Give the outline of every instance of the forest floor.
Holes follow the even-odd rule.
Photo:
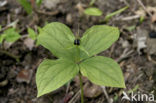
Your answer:
[[[12,44],[6,42],[0,45],[0,103],[80,103],[79,82],[78,77],[76,77],[71,81],[70,85],[66,85],[51,93],[41,97],[37,99],[37,90],[35,80],[36,69],[43,59],[46,58],[57,59],[49,51],[41,46],[36,46],[29,41],[27,29],[29,27],[36,29],[37,26],[42,27],[47,23],[57,21],[68,25],[75,34],[76,34],[79,28],[81,37],[84,31],[94,25],[104,24],[118,27],[120,30],[120,38],[112,47],[97,55],[101,55],[113,58],[119,63],[122,69],[124,75],[126,87],[125,89],[114,88],[106,87],[105,94],[101,88],[101,87],[93,84],[88,80],[84,76],[83,80],[85,96],[85,103],[110,103],[107,101],[113,101],[113,103],[121,103],[122,93],[123,91],[130,95],[132,91],[135,93],[154,94],[156,99],[156,34],[154,31],[156,31],[156,0],[142,0],[143,5],[145,6],[145,11],[143,8],[136,0],[96,0],[93,6],[98,8],[103,11],[103,16],[88,16],[83,13],[83,9],[89,7],[90,0],[51,0],[52,4],[44,4],[36,11],[41,11],[39,12],[34,11],[32,15],[28,15],[20,5],[14,0],[0,0],[1,1],[7,1],[6,5],[0,6],[0,24],[2,27],[2,29],[6,29],[9,24],[15,23],[17,28],[22,36],[19,40]],[[106,23],[104,19],[106,15],[126,6],[129,6],[129,8],[123,12],[113,17]],[[144,16],[144,20],[140,23],[140,14]],[[18,63],[12,55],[14,55],[19,59]],[[150,35],[153,30],[155,37],[151,37]],[[123,100],[122,103],[130,103],[129,101]],[[146,101],[142,101],[142,103],[147,103]],[[106,93],[109,96],[106,98]]]

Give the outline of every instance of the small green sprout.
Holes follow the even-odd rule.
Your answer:
[[[28,35],[32,40],[36,40],[38,35],[36,33],[33,29],[29,28],[28,29]]]
[[[104,25],[99,25],[93,26],[87,30],[86,31],[83,35],[83,37],[79,39],[75,37],[70,29],[65,25],[61,23],[57,22],[53,22],[53,23],[48,24],[44,27],[43,27],[41,32],[38,37],[38,41],[39,41],[41,45],[50,50],[52,54],[58,57],[58,59],[56,60],[45,59],[39,66],[37,70],[36,76],[36,80],[38,93],[37,97],[39,97],[43,95],[51,92],[59,88],[65,84],[77,75],[79,75],[80,79],[81,97],[81,103],[83,103],[83,88],[82,81],[81,77],[82,75],[86,77],[92,82],[98,85],[114,87],[125,88],[125,85],[123,75],[119,65],[112,59],[107,57],[101,56],[96,56],[94,55],[98,54],[103,51],[108,49],[119,37],[119,32],[118,28]]]
[[[95,0],[91,0],[89,4],[91,6],[97,1]]]
[[[130,7],[126,6],[114,12],[107,15],[106,16],[104,20],[104,21],[108,22],[109,20],[110,19],[114,16],[121,13]]]
[[[2,28],[2,27],[0,24],[0,32]]]
[[[28,29],[28,37],[35,41],[36,41],[36,46],[38,46],[40,44],[38,40],[37,39],[39,35],[39,34],[42,30],[42,28],[38,27],[37,28],[38,33],[36,33],[33,29],[29,28]]]
[[[138,83],[134,88],[128,91],[128,93],[136,92],[138,90],[139,86]]]
[[[142,24],[145,19],[145,17],[144,16],[140,16],[139,23]]]
[[[39,6],[42,4],[43,0],[36,0],[36,4]]]
[[[90,7],[86,9],[85,8],[84,12],[86,15],[95,16],[101,16],[103,14],[102,11],[98,8],[92,7]]]
[[[32,7],[29,1],[27,0],[17,0],[19,3],[29,15],[30,14],[32,13]]]
[[[19,33],[14,29],[16,28],[10,28],[6,30],[3,32],[4,33],[0,35],[0,43],[4,42],[2,41],[4,40],[8,42],[12,42],[12,43],[16,41],[21,37]]]
[[[136,26],[134,25],[130,26],[129,26],[124,29],[129,30],[127,31],[131,32],[136,29]]]

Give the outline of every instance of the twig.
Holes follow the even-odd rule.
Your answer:
[[[120,62],[125,59],[129,57],[134,51],[135,50],[132,50],[128,52],[127,53],[128,49],[125,49],[123,53],[120,57],[120,58],[117,59],[117,62]]]
[[[82,76],[80,72],[79,74],[80,85],[81,91],[81,103],[84,103],[84,96],[83,93],[84,95],[83,91],[83,87]]]
[[[6,4],[7,6],[8,1],[0,1],[0,8],[5,6]]]
[[[74,96],[68,103],[75,103],[80,97],[81,90],[79,90]]]
[[[51,16],[56,15],[60,12],[58,10],[51,12],[47,12],[39,10],[36,10],[37,13],[47,15]]]
[[[103,89],[104,94],[106,97],[108,103],[113,103],[113,101],[112,101],[110,97],[109,99],[109,96],[107,92],[105,87],[103,86],[100,87]]]
[[[145,13],[146,11],[151,18],[152,16],[153,15],[149,12],[141,1],[142,0],[137,0],[137,1],[142,7],[145,11]]]
[[[128,5],[126,6],[130,6],[130,5],[126,0],[120,0],[125,3],[124,4]]]
[[[70,82],[68,82],[66,91],[66,95],[69,91],[70,85]]]
[[[140,18],[140,15],[133,15],[135,16],[131,16],[120,18],[118,19],[125,21],[136,19]]]
[[[12,22],[0,30],[0,32],[2,32],[11,27],[16,27],[16,25],[19,21],[19,19],[16,19],[16,20]]]
[[[155,64],[156,64],[156,61],[152,59],[151,55],[147,54],[147,56],[148,60]]]

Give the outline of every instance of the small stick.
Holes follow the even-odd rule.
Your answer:
[[[49,12],[38,10],[36,10],[37,13],[46,15],[51,16],[56,15],[60,12],[56,10],[57,11]]]
[[[121,0],[128,6],[130,6],[130,4],[125,0]]]
[[[136,19],[140,18],[140,15],[133,15],[135,16],[130,16],[121,18],[121,20],[126,21]]]
[[[69,91],[70,85],[70,82],[68,82],[66,91],[66,95]]]
[[[129,57],[134,51],[133,50],[129,51],[126,49],[125,49],[123,53],[116,61],[119,63],[123,60]],[[127,51],[128,51],[128,52],[127,53]]]
[[[81,90],[79,90],[74,96],[68,103],[75,103],[80,97]]]
[[[156,61],[152,59],[152,58],[148,53],[147,56],[148,60],[155,64],[156,64]]]
[[[16,25],[19,21],[19,19],[16,19],[16,20],[12,22],[0,30],[0,32],[2,32],[6,30],[11,27],[16,27]]]
[[[101,87],[103,90],[104,94],[106,97],[108,103],[113,103],[109,97],[109,96],[106,90],[105,86],[101,86]]]
[[[80,85],[81,91],[81,103],[84,103],[84,96],[83,93],[84,95],[83,91],[83,87],[82,76],[80,72],[79,74]]]
[[[142,7],[145,11],[146,13],[147,11],[148,15],[150,15],[151,18],[152,16],[153,15],[149,12],[141,1],[142,0],[137,0],[137,1]]]

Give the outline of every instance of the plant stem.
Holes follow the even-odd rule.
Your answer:
[[[18,62],[20,61],[18,56],[16,56],[8,52],[9,51],[0,50],[0,53],[7,55],[14,59]]]
[[[79,71],[79,78],[80,82],[81,94],[81,103],[84,103],[84,97],[83,86],[81,73]]]

